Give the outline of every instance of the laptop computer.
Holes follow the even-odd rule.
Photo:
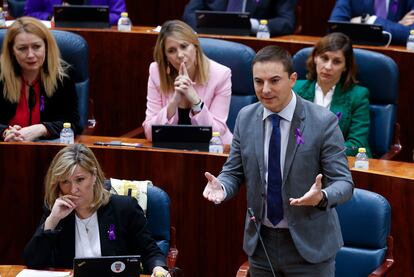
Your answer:
[[[152,136],[153,146],[156,147],[174,149],[194,150],[203,151],[209,151],[209,142],[212,136],[212,126],[180,125],[152,125]]]
[[[197,31],[200,33],[211,34],[237,35],[242,36],[249,36],[251,31],[250,17],[250,13],[246,12],[235,12],[219,11],[195,10]]]
[[[328,33],[335,32],[340,32],[345,34],[350,37],[354,44],[374,45],[378,46],[382,46],[387,44],[387,37],[382,33],[383,29],[381,25],[369,24],[357,23],[334,21],[328,21]]]
[[[109,7],[104,5],[54,5],[54,15],[55,27],[78,28],[110,28],[109,15]]]
[[[74,272],[73,270],[74,277],[88,277],[92,276],[109,277],[117,276],[122,277],[139,277],[141,270],[141,259],[139,255],[133,255],[129,256],[111,256],[80,258],[74,258]]]

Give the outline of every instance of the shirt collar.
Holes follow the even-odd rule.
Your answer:
[[[292,121],[293,116],[296,106],[297,99],[296,98],[296,94],[292,91],[291,90],[292,96],[292,97],[290,101],[286,107],[276,114],[277,114],[282,118],[290,122]],[[270,115],[275,113],[273,112],[268,109],[264,107],[263,117],[262,119],[264,120]]]

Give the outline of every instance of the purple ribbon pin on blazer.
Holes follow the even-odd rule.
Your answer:
[[[304,144],[304,139],[301,132],[299,128],[296,128],[295,135],[296,139],[296,143],[297,145]]]
[[[339,122],[341,120],[342,116],[342,112],[338,112],[335,114]]]
[[[40,111],[43,112],[44,110],[44,97],[42,94],[40,97]]]
[[[111,242],[112,241],[116,239],[115,230],[115,226],[116,225],[112,224],[109,227],[108,234],[108,238]]]

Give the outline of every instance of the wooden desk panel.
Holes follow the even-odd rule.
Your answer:
[[[124,179],[149,179],[166,191],[171,199],[171,222],[177,229],[177,245],[180,252],[177,266],[182,268],[187,276],[197,272],[201,277],[219,276],[234,276],[238,267],[246,258],[242,250],[242,239],[246,205],[244,188],[235,199],[218,206],[208,203],[201,195],[205,185],[204,171],[209,171],[214,174],[218,174],[227,156],[197,152],[151,149],[136,149],[120,147],[111,147],[91,146],[102,166],[106,176]],[[2,221],[8,224],[2,227],[0,233],[0,264],[22,264],[21,254],[24,246],[33,234],[40,218],[43,193],[43,178],[52,159],[62,146],[57,144],[29,143],[25,144],[13,143],[0,143],[0,166],[2,170],[0,176],[0,208],[3,212]],[[414,230],[410,227],[414,225],[414,205],[412,201],[414,197],[414,164],[388,161],[370,160],[370,171],[352,170],[356,187],[368,189],[384,195],[392,206],[392,225],[391,232],[394,237],[394,255],[397,265],[390,276],[414,276],[412,261],[414,257]],[[115,138],[98,138],[82,137],[81,141],[85,142],[117,140]],[[351,157],[350,165],[354,164]]]
[[[88,42],[90,50],[90,94],[95,104],[95,116],[97,120],[97,130],[95,134],[102,135],[119,136],[142,124],[145,117],[148,70],[149,64],[153,61],[152,52],[158,35],[150,31],[150,27],[135,27],[132,33],[121,33],[114,30],[101,30],[69,29],[84,37]],[[384,47],[364,46],[355,46],[380,52],[393,58],[399,66],[400,72],[400,91],[397,120],[401,125],[401,139],[403,150],[398,159],[406,161],[412,161],[414,142],[414,131],[410,119],[414,117],[414,109],[411,109],[411,103],[414,103],[414,95],[411,91],[413,86],[410,78],[414,61],[414,54],[408,52],[401,46]],[[317,41],[319,37],[291,35],[265,40],[260,40],[250,37],[207,35],[200,36],[218,38],[239,42],[248,45],[257,51],[266,45],[277,44],[286,48],[293,54],[302,48],[311,46]]]

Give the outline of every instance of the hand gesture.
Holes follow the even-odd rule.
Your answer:
[[[207,178],[208,182],[203,192],[203,196],[208,200],[214,202],[215,204],[219,204],[224,200],[225,194],[224,196],[224,191],[218,179],[213,175],[206,171],[205,176]]]
[[[291,198],[289,199],[290,203],[290,205],[295,206],[315,206],[322,200],[323,196],[321,191],[322,187],[322,181],[321,183],[322,175],[323,174],[318,174],[315,179],[315,183],[311,186],[310,190],[303,195],[302,197],[298,198]]]
[[[53,230],[61,220],[67,216],[76,208],[76,204],[73,202],[78,199],[78,196],[71,195],[67,194],[69,195],[64,195],[56,199],[50,214],[46,220],[44,229],[46,230],[51,229]]]
[[[4,140],[5,142],[18,141],[22,141],[24,140],[20,132],[20,131],[22,128],[22,127],[18,125],[13,125],[15,126],[9,126],[9,128],[5,131],[4,135]]]
[[[192,105],[194,105],[200,102],[200,98],[195,90],[193,86],[195,84],[190,78],[188,74],[188,72],[184,62],[180,64],[179,73],[179,74],[176,79],[174,84],[175,86],[175,90],[181,93],[185,96]]]
[[[403,25],[404,26],[411,26],[414,22],[414,11],[412,10],[408,12],[399,22],[399,24]]]

